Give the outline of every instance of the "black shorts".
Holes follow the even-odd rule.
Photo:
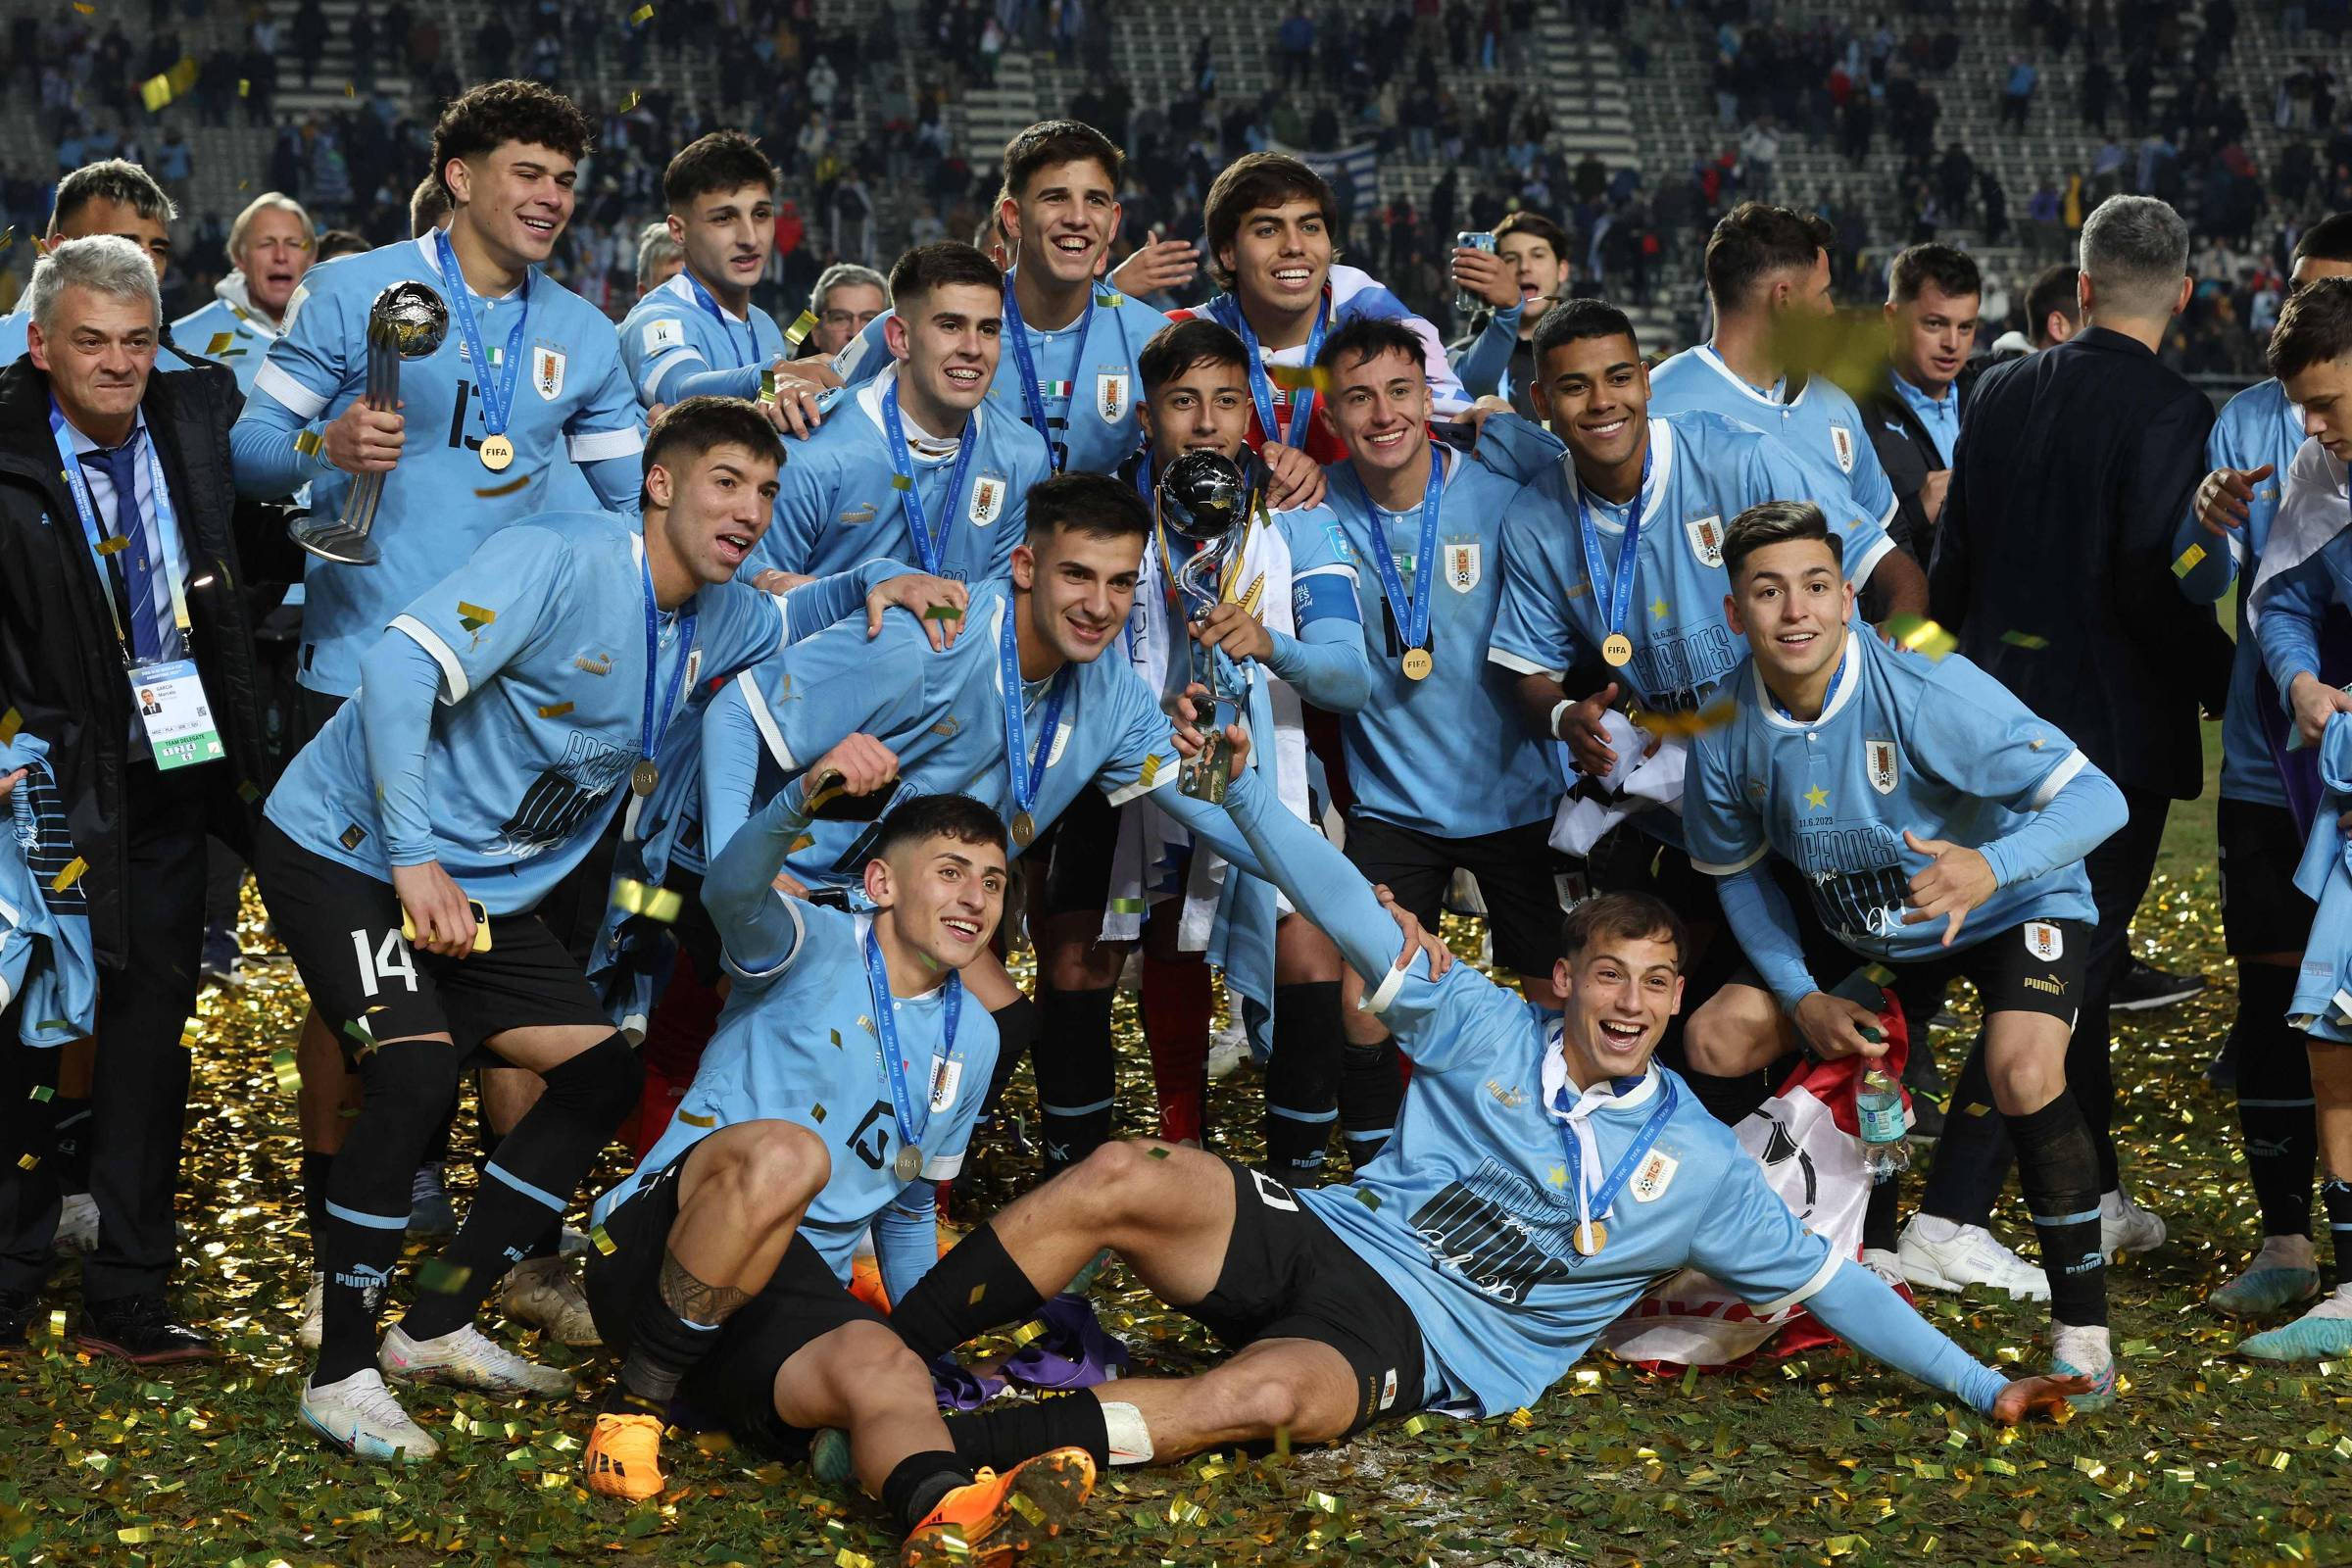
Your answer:
[[[611,1028],[611,1020],[562,942],[531,913],[491,917],[492,948],[456,960],[413,949],[402,935],[403,909],[390,884],[308,851],[266,818],[257,837],[254,864],[262,895],[315,1005],[352,1056],[359,1043],[349,1024],[364,1019],[366,1034],[378,1042],[447,1033],[461,1054],[471,1055],[492,1036],[514,1028],[574,1024]]]
[[[1346,1358],[1356,1376],[1357,1411],[1347,1436],[1378,1420],[1404,1417],[1421,1406],[1425,1371],[1420,1328],[1409,1308],[1378,1273],[1297,1200],[1290,1189],[1252,1168],[1228,1161],[1235,1189],[1234,1228],[1214,1290],[1185,1311],[1234,1349],[1264,1340],[1301,1339],[1329,1347]]]
[[[887,1326],[887,1319],[847,1291],[805,1237],[796,1234],[767,1286],[726,1319],[711,1349],[689,1372],[678,1392],[693,1426],[720,1429],[779,1459],[794,1463],[805,1456],[814,1433],[786,1424],[775,1410],[773,1389],[777,1371],[800,1349],[841,1326],[861,1321]],[[595,1322],[610,1354],[626,1355],[637,1311],[658,1298],[661,1268],[678,1212],[678,1179],[692,1151],[646,1182],[603,1220],[603,1240],[587,1256],[583,1289]]]
[[[2256,956],[2274,954],[2299,955],[2305,947],[2317,906],[2295,884],[2294,875],[2306,844],[2286,808],[2223,798],[2219,803],[2217,823],[2221,871],[2221,904],[2227,951],[2231,956]]]
[[[1549,820],[1469,838],[1447,838],[1354,812],[1348,817],[1346,856],[1368,881],[1389,885],[1397,900],[1434,933],[1447,884],[1457,867],[1475,876],[1488,910],[1495,962],[1514,973],[1547,979],[1560,953],[1559,938],[1567,904],[1561,882],[1575,863],[1549,846]]]
[[[1039,912],[1046,916],[1104,910],[1109,895],[1112,865],[1122,808],[1113,806],[1101,791],[1086,787],[1049,828],[1049,841],[1024,857],[1031,864],[1043,864],[1043,906]]]

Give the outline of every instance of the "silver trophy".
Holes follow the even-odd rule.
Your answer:
[[[1158,487],[1160,517],[1175,533],[1198,547],[1189,559],[1172,567],[1173,585],[1188,606],[1188,621],[1199,621],[1220,601],[1220,584],[1244,545],[1252,499],[1250,483],[1236,463],[1211,451],[1191,451],[1176,458],[1162,472]],[[1231,770],[1231,749],[1223,730],[1234,719],[1236,692],[1227,690],[1213,653],[1190,641],[1191,680],[1206,688],[1215,711],[1202,715],[1203,749],[1182,766],[1179,788],[1186,794],[1212,803],[1223,801]]]
[[[388,286],[374,300],[368,313],[367,379],[363,399],[370,409],[392,413],[399,407],[402,361],[429,358],[444,343],[449,325],[447,306],[431,286],[410,279]],[[313,555],[341,564],[373,565],[381,555],[369,536],[388,473],[377,471],[355,475],[338,515],[329,519],[308,514],[297,518],[288,528],[293,541]]]

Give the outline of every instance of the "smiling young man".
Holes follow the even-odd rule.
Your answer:
[[[590,1490],[637,1501],[664,1491],[659,1446],[674,1401],[743,1442],[800,1460],[819,1428],[847,1431],[856,1476],[907,1532],[902,1564],[1002,1564],[1019,1555],[1086,1499],[1094,1466],[1078,1449],[977,1475],[958,1457],[936,1409],[930,1374],[875,1310],[846,1290],[858,1238],[872,1228],[887,1289],[903,1298],[937,1260],[933,1188],[958,1172],[998,1051],[994,1025],[964,999],[961,971],[985,952],[1002,915],[1007,873],[1002,824],[989,807],[960,794],[921,796],[897,806],[881,823],[859,880],[871,911],[858,914],[786,897],[771,882],[809,821],[807,788],[821,796],[855,771],[862,783],[888,779],[877,742],[855,735],[774,798],[714,860],[703,889],[732,981],[730,1004],[669,1129],[632,1174],[598,1200],[594,1214],[608,1243],[588,1263],[588,1288],[606,1340],[627,1357],[602,1397],[584,1461]]]
[[[1564,1010],[1541,1008],[1460,963],[1431,979],[1430,959],[1407,944],[1399,965],[1396,923],[1347,859],[1284,806],[1262,774],[1239,768],[1223,807],[1267,873],[1361,972],[1382,977],[1371,1000],[1403,1040],[1416,1071],[1389,1152],[1346,1185],[1295,1192],[1258,1171],[1200,1151],[1156,1142],[1111,1143],[961,1241],[896,1308],[892,1324],[919,1356],[933,1357],[997,1325],[1019,1322],[1105,1247],[1117,1251],[1157,1298],[1203,1324],[1235,1352],[1202,1376],[1121,1379],[1070,1396],[950,1419],[959,1451],[980,1464],[1064,1446],[1085,1447],[1099,1465],[1176,1461],[1206,1448],[1277,1438],[1322,1444],[1421,1409],[1480,1418],[1534,1403],[1657,1278],[1693,1266],[1727,1283],[1761,1312],[1799,1301],[1851,1344],[2006,1423],[2051,1407],[2081,1380],[2004,1380],[1936,1333],[1879,1280],[1804,1230],[1735,1139],[1650,1058],[1682,996],[1683,926],[1666,906],[1642,894],[1601,895],[1565,918],[1548,983]]]
[[[2067,740],[1961,656],[1932,660],[1852,631],[1854,592],[1840,571],[1838,542],[1811,503],[1772,502],[1741,513],[1725,532],[1726,618],[1750,655],[1727,679],[1735,709],[1729,722],[1697,735],[1684,797],[1684,823],[1692,865],[1718,878],[1720,904],[1750,964],[1693,1014],[1685,1043],[1694,1067],[1736,1077],[1801,1051],[1824,1057],[1884,1054],[1874,1011],[1823,988],[1864,960],[1904,977],[1965,975],[1979,988],[1986,1023],[1957,1092],[1997,1106],[2017,1151],[2022,1187],[2036,1227],[2053,1311],[2053,1369],[2087,1379],[2076,1401],[2091,1408],[2113,1401],[2117,1369],[2108,1339],[2097,1159],[2064,1074],[2094,910],[2082,858],[2124,822],[2122,793]],[[1793,908],[1766,861],[1775,854],[1792,866],[1811,898]],[[1905,1241],[1905,1272],[1934,1263]],[[1922,1215],[1935,1215],[1942,1194],[1932,1176]]]
[[[411,1173],[454,1093],[461,1064],[478,1050],[541,1075],[546,1091],[505,1139],[444,1261],[447,1271],[383,1344],[380,1365],[399,1381],[441,1381],[510,1393],[565,1391],[571,1380],[494,1345],[471,1326],[479,1301],[562,1209],[636,1096],[638,1065],[554,932],[529,914],[592,847],[623,798],[651,793],[662,737],[699,675],[722,676],[869,601],[869,624],[885,600],[928,607],[951,585],[918,578],[885,587],[902,569],[887,562],[776,598],[731,580],[764,526],[780,454],[764,416],[741,401],[692,398],[666,415],[646,454],[644,527],[607,514],[553,514],[492,534],[465,564],[408,606],[363,660],[364,690],[303,750],[271,795],[256,859],[258,877],[316,1006],[364,1081],[364,1104],[326,1184],[318,1249],[325,1275],[322,1345],[301,1399],[305,1420],[331,1444],[371,1458],[429,1457],[437,1446],[402,1412],[379,1377],[374,1319],[408,1221]]]
[[[229,366],[242,392],[249,394],[270,343],[281,333],[291,298],[315,261],[316,232],[306,210],[295,199],[273,190],[257,197],[238,216],[230,227],[226,252],[232,270],[215,285],[215,300],[172,324],[174,337],[191,352]]]
[[[180,216],[169,196],[143,168],[121,159],[110,159],[80,167],[59,180],[44,242],[53,245],[61,241],[105,234],[128,239],[149,258],[160,286],[174,252],[169,226]],[[30,307],[21,305],[16,312],[0,317],[0,366],[12,363],[27,351]],[[159,344],[155,368],[165,371],[185,370],[191,363],[168,341]]]
[[[1526,210],[1509,215],[1494,229],[1494,251],[1464,247],[1452,251],[1452,270],[1457,286],[1483,300],[1487,309],[1472,323],[1472,332],[1452,350],[1453,364],[1467,395],[1503,397],[1522,417],[1543,418],[1536,384],[1540,375],[1534,344],[1537,327],[1548,310],[1564,301],[1573,271],[1567,233],[1547,218]]]
[[[944,242],[907,251],[891,270],[894,312],[880,322],[892,362],[870,379],[837,397],[819,429],[790,450],[770,533],[761,548],[758,565],[800,575],[835,571],[876,557],[896,558],[935,574],[975,584],[1004,575],[1021,532],[1029,491],[1053,471],[1047,443],[989,392],[998,368],[1004,320],[1002,272],[968,244]]]
[[[1891,529],[1917,562],[1931,559],[1935,524],[1940,514],[1963,414],[1963,396],[1959,381],[1978,336],[1983,281],[1977,263],[1964,252],[1941,244],[1921,244],[1902,251],[1890,265],[1884,318],[1890,333],[1886,385],[1862,401],[1868,434],[1898,502],[1898,517]]]

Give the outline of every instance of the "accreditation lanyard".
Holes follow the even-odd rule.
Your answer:
[[[1054,471],[1060,472],[1066,458],[1066,440],[1062,453],[1055,452],[1033,355],[1017,300],[1014,272],[1006,273],[1003,291],[1004,323],[1013,353],[1028,421],[1047,445]],[[1090,284],[1085,312],[1077,323],[1078,360],[1082,361],[1098,299]],[[1074,385],[1067,394],[1073,412],[1077,406]]]
[[[1016,819],[1027,819],[1034,825],[1033,813],[1066,702],[1070,671],[1066,664],[1055,674],[1041,716],[1034,750],[1027,745],[1024,686],[1020,673],[1015,617],[1020,612],[1017,601],[1007,595],[1000,637],[1000,680],[1004,708],[1004,732]]]
[[[903,1152],[920,1150],[920,1140],[928,1125],[930,1095],[926,1093],[922,1122],[915,1121],[916,1110],[907,1089],[910,1064],[904,1058],[899,1041],[892,990],[874,932],[869,924],[862,947],[876,1031]],[[945,983],[943,1056],[953,1062],[962,995],[960,976],[952,971]]]
[[[900,413],[896,376],[880,401],[887,446],[894,470],[894,487],[900,491],[907,523],[922,569],[933,576],[948,576],[944,564],[948,530],[953,526],[953,513],[959,500],[978,442],[980,415],[976,409],[968,416],[946,495],[947,514],[936,539],[929,528]]]
[[[482,407],[483,427],[489,436],[505,436],[509,426],[521,366],[521,352],[526,329],[531,271],[526,268],[520,289],[516,318],[506,343],[503,364],[493,367],[487,359],[470,293],[445,229],[434,232],[437,257],[449,297],[450,313],[458,323],[474,375]]]
[[[748,318],[740,323],[725,312],[705,286],[689,270],[682,273],[698,304],[717,321],[727,342],[732,368],[741,368],[757,362],[759,357],[756,331]],[[742,325],[751,345],[751,358],[737,358],[735,329],[738,324]]]
[[[1375,562],[1385,593],[1399,621],[1401,637],[1407,651],[1425,646],[1428,639],[1434,579],[1437,575],[1435,555],[1445,477],[1443,453],[1433,444],[1430,451],[1430,468],[1425,493],[1411,593],[1407,594],[1394,558],[1380,509],[1350,465],[1348,473],[1366,507]]]
[[[151,431],[144,442],[151,486],[158,564],[167,581],[174,625],[185,643],[191,625],[180,569],[177,523]],[[66,419],[53,398],[48,418],[65,477],[103,583],[107,575],[107,558],[123,548],[129,538],[129,529],[111,537],[100,518],[77,453],[71,442]],[[132,644],[115,595],[107,591],[106,597],[125,667],[134,667]],[[136,495],[117,496],[118,514],[137,514]],[[132,614],[152,614],[151,604],[130,606]]]
[[[1606,636],[1622,634],[1630,611],[1639,559],[1639,545],[1642,516],[1647,501],[1655,445],[1645,447],[1640,485],[1627,514],[1619,555],[1610,578],[1605,610]],[[1580,476],[1576,482],[1578,516],[1589,577],[1597,585],[1603,574],[1605,562],[1590,502],[1590,490]]]
[[[1624,1154],[1595,1189],[1588,1191],[1585,1154],[1589,1146],[1595,1165],[1599,1159],[1597,1144],[1585,1116],[1572,1118],[1559,1129],[1570,1178],[1578,1195],[1579,1232],[1589,1240],[1594,1218],[1607,1219],[1615,1199],[1659,1137],[1679,1103],[1673,1076],[1661,1075],[1659,1103],[1637,1134]]]
[[[1303,449],[1307,440],[1310,416],[1316,395],[1310,382],[1294,392],[1288,422],[1277,425],[1271,382],[1262,360],[1259,341],[1236,296],[1234,318],[1245,344],[1248,370],[1252,397],[1264,438]],[[1330,310],[1328,292],[1318,303],[1316,318],[1305,347],[1303,364],[1311,368],[1318,357],[1328,328]]]
[[[640,766],[654,763],[658,742],[664,735],[676,709],[687,665],[691,661],[698,613],[691,600],[678,618],[679,662],[673,666],[665,694],[657,709],[656,690],[661,648],[660,613],[648,563],[641,544],[638,551],[645,620],[646,650],[645,697]]]

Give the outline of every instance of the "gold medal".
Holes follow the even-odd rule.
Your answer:
[[[1611,634],[1602,644],[1601,653],[1605,662],[1613,667],[1622,667],[1631,662],[1634,650],[1630,638],[1620,632]]]
[[[1036,834],[1036,824],[1030,812],[1023,810],[1016,813],[1011,823],[1011,835],[1017,847],[1025,849],[1031,844]]]
[[[638,761],[633,768],[630,777],[630,786],[633,794],[641,798],[650,796],[660,781],[659,767],[653,760],[646,759]]]
[[[1421,681],[1431,673],[1434,667],[1434,659],[1426,647],[1409,649],[1403,656],[1400,662],[1401,672],[1410,680]]]
[[[923,1153],[919,1147],[904,1144],[894,1158],[894,1174],[903,1184],[914,1181],[920,1174],[923,1162]]]
[[[486,437],[479,448],[479,458],[485,467],[494,472],[503,471],[511,466],[514,458],[514,447],[511,440],[503,434],[494,434]]]
[[[1580,1254],[1589,1257],[1598,1254],[1607,1243],[1607,1230],[1605,1224],[1598,1220],[1593,1220],[1587,1226],[1580,1225],[1571,1232],[1573,1246]]]

